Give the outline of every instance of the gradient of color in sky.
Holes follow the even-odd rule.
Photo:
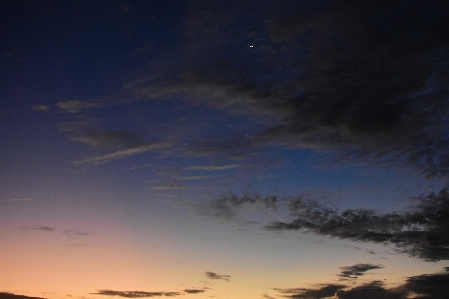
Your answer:
[[[449,152],[448,120],[449,96],[449,2],[445,1],[66,1],[1,1],[0,6],[1,39],[0,140],[0,299],[59,298],[99,299],[112,296],[130,298],[164,297],[189,298],[409,298],[445,298],[449,292]]]

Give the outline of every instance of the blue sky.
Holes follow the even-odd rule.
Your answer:
[[[113,296],[129,298],[161,297],[272,298],[413,298],[413,294],[442,299],[447,292],[449,248],[447,175],[449,170],[448,139],[448,5],[443,1],[341,1],[332,1],[138,1],[1,1],[0,178],[0,295],[1,299],[52,298],[92,299]]]

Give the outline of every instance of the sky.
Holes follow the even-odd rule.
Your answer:
[[[65,299],[150,298],[318,299],[322,298],[441,299],[449,294],[449,2],[408,0],[186,1],[43,1],[0,0],[0,299]]]

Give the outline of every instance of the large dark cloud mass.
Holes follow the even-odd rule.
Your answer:
[[[449,168],[449,140],[447,134],[448,123],[449,5],[448,1],[359,1],[342,0],[338,1],[283,1],[267,6],[258,3],[256,8],[245,2],[239,4],[215,1],[196,6],[186,23],[186,34],[190,43],[182,49],[187,62],[176,66],[176,75],[171,79],[139,86],[137,94],[155,98],[173,94],[183,94],[194,101],[236,113],[267,117],[270,121],[251,136],[251,143],[243,146],[257,146],[275,143],[331,151],[341,158],[376,162],[391,162],[412,165],[424,175],[431,177],[447,175]],[[254,44],[252,48],[247,47],[247,43]],[[233,148],[231,143],[224,148]]]
[[[401,299],[414,298],[437,299],[447,298],[449,291],[449,274],[445,273],[438,273],[436,274],[422,275],[410,277],[401,285],[391,288],[386,287],[381,281],[374,281],[354,287],[349,287],[348,285],[336,284],[321,284],[314,288],[279,289],[275,289],[284,295],[287,294],[289,298],[306,299],[334,298],[339,299],[356,299],[360,298],[369,299]]]
[[[330,284],[328,285],[321,285],[321,287],[315,289],[307,288],[288,289],[284,289],[278,290],[282,293],[287,294],[289,298],[304,299],[316,299],[334,296],[336,292],[346,287],[345,285]]]
[[[402,213],[395,213],[379,214],[371,210],[366,209],[337,211],[333,210],[313,201],[309,200],[304,196],[281,198],[271,196],[267,197],[246,195],[241,197],[235,196],[226,196],[209,202],[200,207],[202,212],[224,218],[241,217],[247,211],[256,207],[263,212],[268,213],[274,218],[280,218],[278,212],[284,209],[289,214],[282,217],[289,220],[279,220],[262,224],[265,229],[275,231],[295,230],[302,232],[307,232],[319,235],[364,242],[373,242],[393,245],[397,251],[430,261],[449,260],[449,195],[448,190],[444,189],[437,194],[431,193],[418,199],[418,203],[412,210]],[[350,276],[378,267],[373,265],[360,265],[359,271],[355,268],[347,269]]]

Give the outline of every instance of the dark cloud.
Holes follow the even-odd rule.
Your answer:
[[[422,294],[421,298],[430,299],[443,299],[448,297],[449,291],[449,274],[446,273],[439,274],[421,275],[408,278],[406,283],[403,287],[410,292],[418,294]]]
[[[33,297],[21,295],[17,295],[12,293],[4,292],[0,292],[0,299],[43,299],[45,298],[37,297]]]
[[[228,281],[229,283],[231,275],[224,275],[218,274],[214,272],[205,272],[206,277],[210,279],[219,280],[217,279]]]
[[[98,292],[96,293],[90,293],[92,294],[110,296],[116,296],[130,298],[138,298],[153,297],[166,296],[168,297],[181,295],[181,293],[177,292],[156,292],[134,291],[123,291],[103,290],[98,290]]]
[[[374,281],[351,288],[347,285],[327,284],[321,284],[314,288],[274,289],[284,295],[287,294],[289,298],[308,299],[332,298],[341,299],[356,299],[360,298],[369,299],[401,299],[412,298],[441,299],[446,298],[449,291],[449,274],[445,273],[439,274],[422,275],[410,277],[402,284],[393,288],[388,288],[380,281]]]
[[[349,290],[339,290],[336,294],[336,298],[341,299],[354,299],[358,298],[371,299],[403,299],[408,298],[408,292],[392,290],[387,289],[383,287],[382,283],[378,281],[374,281],[374,282],[353,288]]]
[[[448,190],[444,189],[437,194],[433,193],[417,198],[418,204],[411,210],[401,213],[395,213],[379,214],[371,210],[362,209],[354,210],[346,210],[339,212],[321,205],[314,201],[309,200],[304,196],[280,198],[273,196],[266,197],[245,195],[240,197],[236,196],[226,196],[206,203],[200,207],[200,212],[224,218],[241,217],[248,211],[256,207],[277,220],[270,223],[260,223],[265,229],[275,231],[295,230],[305,233],[311,233],[319,235],[364,242],[373,242],[393,245],[397,251],[430,261],[449,260],[449,195]],[[357,269],[348,269],[349,272]],[[369,267],[374,265],[361,265]],[[283,214],[278,212],[287,211]]]
[[[239,142],[222,140],[217,144],[206,144],[203,150],[212,153],[228,148],[246,148],[276,143],[306,148],[331,151],[343,160],[400,163],[414,166],[426,176],[445,176],[449,170],[449,139],[447,135],[448,122],[449,40],[449,2],[433,0],[431,5],[421,1],[359,1],[341,0],[337,1],[283,1],[265,6],[261,4],[224,5],[220,2],[208,5],[198,5],[186,23],[186,34],[191,44],[182,49],[187,61],[182,66],[176,65],[177,75],[163,83],[149,83],[138,88],[140,94],[145,94],[150,98],[158,98],[173,94],[182,94],[196,103],[208,105],[242,115],[249,115],[269,118],[262,128],[257,127],[257,132]],[[249,32],[256,44],[250,50],[247,46]]]
[[[192,294],[196,294],[205,292],[205,290],[201,289],[185,289],[184,292],[187,293]]]
[[[315,289],[307,288],[285,289],[276,289],[284,294],[292,294],[287,296],[290,298],[303,299],[316,299],[334,296],[338,291],[346,287],[346,285],[336,284],[331,284],[327,285],[320,285],[320,288]]]
[[[381,265],[368,264],[364,264],[360,263],[362,264],[358,264],[351,266],[345,266],[340,268],[343,270],[340,274],[336,274],[339,276],[343,278],[358,278],[359,276],[363,276],[367,271],[375,269],[381,269],[384,267]]]

